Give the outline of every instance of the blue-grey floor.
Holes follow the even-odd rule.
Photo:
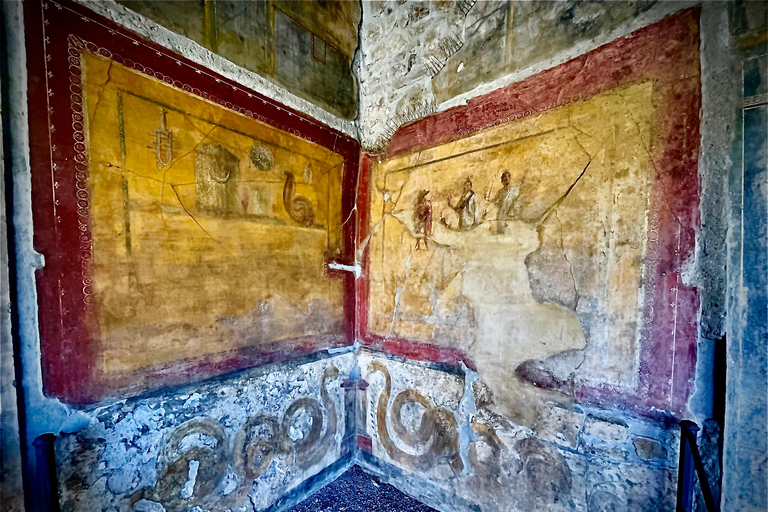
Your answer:
[[[338,511],[355,512],[438,512],[433,509],[424,505],[390,485],[382,482],[376,477],[365,472],[359,466],[355,465],[329,484],[293,508],[288,512],[334,512]]]

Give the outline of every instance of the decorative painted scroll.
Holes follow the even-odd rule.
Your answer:
[[[90,402],[111,394],[133,394],[158,385],[190,380],[350,343],[353,310],[352,279],[327,271],[329,262],[351,264],[353,224],[343,225],[353,208],[353,191],[343,191],[342,183],[355,183],[357,142],[138,38],[75,4],[44,1],[27,5],[29,33],[43,35],[29,38],[31,118],[36,247],[47,259],[40,276],[40,307],[45,391],[72,402]]]
[[[386,155],[370,161],[360,200],[371,206],[358,238],[366,267],[359,287],[363,313],[358,322],[362,337],[372,346],[400,355],[474,367],[493,392],[497,412],[528,425],[532,419],[532,385],[592,401],[618,403],[652,415],[656,409],[676,413],[686,409],[695,362],[697,290],[683,283],[682,273],[692,253],[698,221],[698,113],[700,104],[698,10],[689,10],[536,76],[399,129]]]
[[[382,360],[374,359],[368,366],[367,380],[377,379],[376,373],[383,375],[384,381],[378,397],[369,395],[369,400],[377,401],[377,407],[369,413],[369,424],[383,452],[381,456],[389,458],[395,465],[423,475],[449,474],[466,476],[468,485],[474,495],[488,502],[488,510],[561,510],[553,505],[570,495],[572,486],[572,471],[562,454],[533,435],[531,431],[502,419],[487,410],[482,400],[476,397],[477,414],[468,423],[470,430],[465,456],[471,467],[465,468],[460,452],[459,430],[468,425],[458,426],[456,412],[437,405],[418,390],[408,387],[391,399],[393,384],[389,369]],[[508,445],[498,435],[496,428],[506,431]],[[505,495],[509,489],[516,489],[514,497]],[[436,371],[423,369],[419,371],[428,374]],[[435,382],[426,377],[422,384]],[[510,429],[516,433],[510,436]]]
[[[230,442],[221,424],[213,419],[203,417],[190,420],[177,428],[165,442],[161,458],[166,464],[154,486],[136,491],[131,498],[131,504],[144,499],[159,503],[169,512],[181,512],[197,507],[213,512],[222,512],[240,507],[256,480],[266,472],[276,456],[293,457],[300,468],[307,469],[319,462],[333,444],[337,428],[337,415],[335,406],[326,389],[327,380],[338,378],[339,370],[331,365],[324,372],[321,383],[321,403],[313,398],[303,397],[293,402],[286,410],[281,421],[272,416],[260,415],[249,418]],[[233,471],[237,484],[233,489],[220,484]],[[294,427],[303,412],[306,417],[304,430]],[[197,475],[191,488],[187,490],[190,471]]]
[[[436,406],[431,399],[412,389],[404,390],[396,396],[390,409],[391,379],[387,366],[378,361],[373,361],[368,369],[369,373],[380,372],[385,376],[385,386],[379,397],[376,414],[379,439],[383,448],[390,457],[399,464],[414,470],[432,466],[437,458],[446,457],[458,472],[464,467],[459,454],[458,424],[450,411]],[[422,407],[424,411],[417,432],[411,432],[402,423],[402,409],[409,403]],[[412,450],[421,452],[416,455],[406,452],[397,446],[387,424],[387,417],[390,413],[393,427],[398,439]]]

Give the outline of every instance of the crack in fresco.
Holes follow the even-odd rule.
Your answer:
[[[585,174],[587,170],[592,162],[591,158],[590,160],[580,174],[576,179],[568,188],[565,193],[550,206],[540,218],[538,221],[532,224],[537,227],[541,225],[557,208],[568,196],[578,183]]]
[[[183,211],[187,214],[203,233],[216,243],[223,250],[232,257],[236,256],[228,250],[219,240],[214,237],[205,229],[191,212],[186,208],[181,199],[175,186],[171,184],[169,184],[174,193],[177,200]]]
[[[95,118],[99,108],[102,102],[105,89],[112,79],[111,74],[113,63],[111,59],[108,62],[108,66],[106,72],[106,80],[99,86],[99,90],[95,104],[91,115],[88,122],[92,123]]]
[[[174,186],[167,182],[167,176],[171,169],[179,162],[197,150],[200,146],[217,127],[215,123],[207,133],[203,132],[188,119],[187,116],[183,116],[185,120],[204,136],[191,150],[177,157],[165,167],[161,181],[160,202],[161,207],[159,212],[163,223],[167,239],[170,242],[172,238],[170,229],[162,207],[164,203],[164,197],[166,185],[170,185],[181,208],[192,220],[202,232],[217,244],[223,250],[231,256],[235,256],[230,252],[214,237],[203,228],[191,212],[184,206],[178,193]],[[175,245],[171,243],[170,246],[173,256],[177,264],[179,263],[178,256],[175,249]]]
[[[578,302],[580,298],[579,292],[575,275],[574,276],[573,266],[567,254],[564,244],[564,238],[562,222],[559,217],[556,209],[554,214],[558,221],[560,234],[560,244],[562,251],[563,255],[567,262],[569,267],[569,273],[573,283],[574,292],[576,297],[574,308],[575,310],[578,306]]]
[[[582,65],[578,72],[574,76],[568,83],[561,86],[560,91],[558,95],[556,103],[561,103],[563,96],[571,85],[578,79],[582,72],[586,69],[589,59],[589,55],[585,55],[583,61]]]
[[[649,162],[651,163],[654,169],[656,177],[661,184],[664,191],[662,195],[670,212],[675,219],[678,225],[680,230],[684,229],[683,223],[680,219],[676,210],[672,205],[669,198],[669,193],[666,181],[666,177],[660,171],[652,154],[650,149],[646,143],[639,124],[635,118],[625,96],[623,95],[621,91],[618,91],[620,97],[621,97],[625,104],[628,114],[632,120],[636,129],[643,147],[648,157]],[[687,132],[687,129],[682,131]]]
[[[119,165],[113,164],[107,161],[102,160],[96,163],[106,166],[106,172],[111,172],[119,176],[122,173],[127,173],[143,179],[154,181],[160,183],[164,183],[162,180],[151,176],[144,175],[125,167]],[[183,182],[181,183],[176,183],[172,184],[168,183],[169,185],[182,186],[187,186],[196,184],[196,182]],[[121,170],[119,172],[111,171],[112,168]]]
[[[396,289],[395,297],[395,301],[393,311],[393,315],[389,330],[388,336],[391,336],[398,316],[398,309],[402,295],[407,285],[409,278],[410,263],[412,258],[414,249],[411,249],[411,252],[407,258],[405,262],[405,278],[401,286]]]

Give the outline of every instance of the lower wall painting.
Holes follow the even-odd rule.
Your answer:
[[[354,355],[348,354],[299,365],[283,365],[264,372],[254,371],[165,395],[125,401],[91,410],[92,424],[81,431],[60,437],[57,442],[56,453],[62,510],[71,512],[96,510],[150,512],[264,510],[308,479],[339,459],[344,428],[345,407],[341,382],[354,366]]]
[[[404,491],[441,510],[524,511],[651,511],[673,511],[675,506],[676,472],[678,436],[676,428],[611,412],[549,402],[537,407],[533,429],[518,425],[491,411],[488,390],[471,371],[465,375],[450,373],[423,365],[386,359],[364,350],[357,360],[368,384],[365,416],[366,434],[372,438],[371,456],[363,456],[374,470],[382,473]]]

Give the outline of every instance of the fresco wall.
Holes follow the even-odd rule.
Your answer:
[[[392,336],[456,348],[466,352],[490,386],[506,416],[522,420],[521,406],[530,409],[530,393],[514,375],[527,360],[541,360],[570,351],[572,369],[583,379],[598,378],[630,387],[636,375],[641,296],[646,233],[646,211],[653,168],[647,149],[652,111],[653,83],[642,83],[609,93],[419,153],[393,158],[373,166],[375,185],[371,222],[378,227],[370,242],[370,332],[384,338]],[[417,213],[422,190],[431,210],[423,220]]]
[[[38,435],[53,432],[59,500],[64,510],[259,510],[290,505],[344,471],[350,464],[355,444],[354,405],[342,387],[355,363],[348,346],[353,342],[353,278],[332,268],[352,262],[354,223],[344,222],[353,211],[359,147],[355,140],[269,98],[138,36],[70,1],[24,3],[29,107],[29,141],[34,247],[42,256],[36,277],[38,322],[24,338],[34,357],[25,352],[26,444],[31,449]],[[46,494],[33,489],[32,507]]]
[[[456,108],[403,127],[394,137],[387,153],[372,160],[369,177],[370,217],[360,240],[367,268],[362,297],[368,313],[359,323],[366,341],[389,352],[455,364],[460,360],[476,370],[494,395],[496,412],[530,425],[536,401],[551,395],[537,388],[596,403],[620,404],[642,413],[685,414],[694,370],[698,292],[682,281],[698,221],[697,132],[700,97],[697,12],[687,11],[525,81],[473,100],[466,108]],[[665,55],[648,58],[645,52],[662,45]]]
[[[344,262],[351,252],[350,227],[342,228],[342,217],[351,211],[352,195],[342,193],[342,181],[354,179],[357,143],[277,105],[130,36],[103,24],[101,32],[87,31],[88,16],[78,20],[84,31],[58,23],[46,30],[46,37],[57,37],[33,82],[51,107],[32,128],[40,166],[35,166],[37,246],[48,262],[42,274],[44,355],[47,392],[73,402],[92,402],[104,396],[134,394],[158,385],[187,382],[186,371],[202,368],[201,377],[351,343],[349,280],[328,270],[330,262]],[[57,377],[57,363],[72,356],[86,364],[67,378]],[[64,15],[79,15],[69,4],[43,3],[43,11],[55,10]]]
[[[698,9],[681,12],[561,65],[448,110],[405,125],[395,132],[386,152],[365,160],[360,197],[370,202],[358,236],[358,257],[364,264],[358,292],[362,307],[357,326],[367,348],[358,359],[367,387],[364,462],[410,492],[439,507],[460,510],[674,510],[676,481],[676,418],[688,417],[697,355],[699,292],[684,276],[692,258],[699,221],[699,111],[701,99]]]
[[[141,38],[74,3],[40,1],[3,7],[3,18],[15,31],[14,62],[22,65],[13,82],[25,82],[14,104],[14,135],[30,144],[13,152],[31,159],[22,169],[14,159],[14,192],[29,200],[29,230],[19,228],[26,218],[15,210],[16,231],[30,236],[23,247],[42,270],[36,274],[19,255],[21,275],[33,280],[19,295],[37,305],[21,315],[23,348],[26,427],[22,433],[29,471],[58,476],[51,484],[64,510],[121,510],[262,509],[291,505],[348,468],[354,447],[354,401],[347,403],[342,386],[353,366],[351,280],[330,267],[352,260],[354,224],[341,225],[354,206],[354,194],[344,182],[355,182],[359,155],[355,140],[277,102]],[[56,435],[56,468],[42,468],[38,435]],[[32,484],[30,507],[38,509],[50,494]],[[2,431],[4,446],[12,446],[4,418]],[[19,495],[1,501],[15,508]],[[32,191],[18,184],[32,181]]]
[[[208,1],[178,2],[134,0],[120,0],[121,4],[192,40],[236,64],[270,79],[279,85],[343,118],[354,119],[357,113],[357,83],[352,71],[352,63],[358,42],[357,32],[361,11],[359,2],[332,2],[282,1],[247,2],[222,0]]]
[[[340,192],[343,157],[278,130],[268,128],[179,92],[171,90],[109,61],[83,55],[89,132],[90,219],[93,244],[93,296],[101,345],[100,362],[105,373],[136,370],[154,364],[239,348],[245,345],[314,336],[340,336],[343,322],[343,282],[325,279],[323,256],[341,252]]]

